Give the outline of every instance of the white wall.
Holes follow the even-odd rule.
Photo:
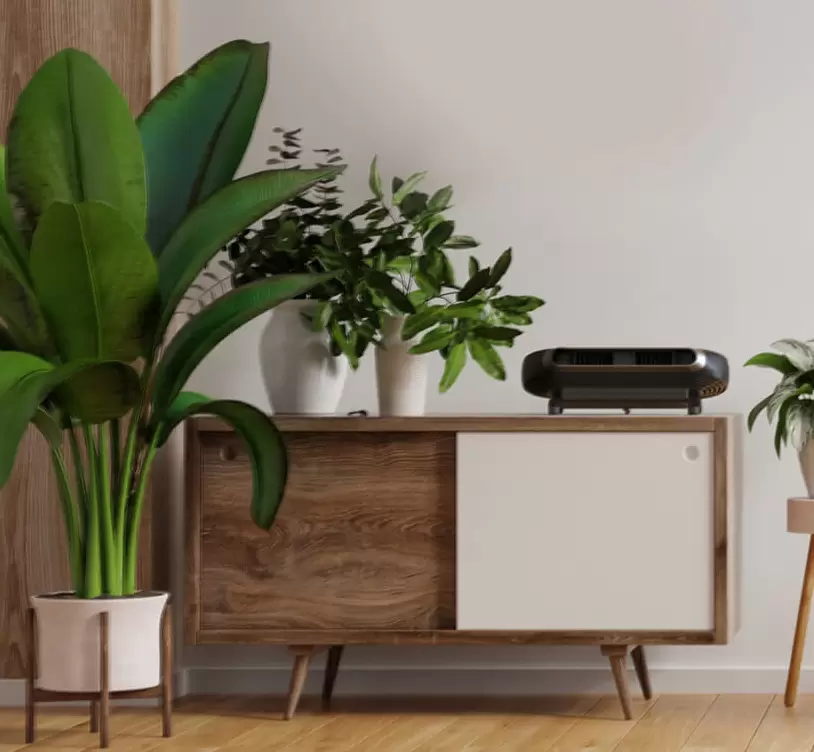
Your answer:
[[[457,195],[455,215],[461,229],[482,239],[487,263],[510,244],[517,257],[506,283],[516,292],[540,295],[549,302],[508,357],[509,382],[497,384],[470,367],[449,395],[430,394],[429,409],[436,412],[538,412],[545,404],[524,394],[518,380],[521,358],[529,350],[559,345],[695,345],[719,350],[731,358],[731,390],[706,406],[710,412],[745,412],[774,382],[768,373],[740,369],[745,358],[782,336],[811,337],[814,260],[814,4],[805,0],[711,0],[705,3],[670,0],[478,0],[276,0],[186,0],[182,4],[181,62],[186,65],[218,43],[236,37],[273,41],[270,90],[244,169],[261,167],[274,125],[303,126],[308,145],[341,147],[350,165],[347,184],[353,200],[364,195],[368,160],[376,152],[386,174],[430,169],[432,185],[454,184]],[[718,648],[652,649],[651,662],[667,670],[662,686],[704,689],[779,689],[788,657],[806,541],[784,533],[785,497],[804,491],[792,455],[775,460],[764,424],[744,443],[743,628],[732,645]],[[592,649],[356,649],[348,660],[358,667],[394,666],[537,667],[602,665]],[[266,403],[255,361],[256,326],[223,345],[195,376],[196,388]],[[193,665],[225,665],[234,660],[282,666],[279,652],[199,649],[187,654]],[[348,386],[341,410],[376,406],[371,364],[367,362]]]

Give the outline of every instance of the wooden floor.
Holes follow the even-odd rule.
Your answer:
[[[782,698],[769,695],[663,695],[648,702],[636,701],[636,721],[622,721],[616,697],[594,696],[509,699],[337,700],[333,712],[321,713],[306,698],[301,712],[291,721],[280,721],[282,701],[256,698],[196,699],[182,702],[174,715],[175,737],[161,739],[159,714],[153,709],[114,708],[111,750],[142,752],[149,750],[177,750],[187,752],[214,752],[218,750],[280,750],[306,752],[473,752],[477,751],[606,752],[809,752],[814,749],[814,696],[802,696],[794,710],[784,709]],[[79,710],[43,708],[38,717],[38,739],[32,750],[63,752],[96,749],[97,741]],[[0,710],[0,752],[11,752],[27,748],[23,744],[23,712],[16,710]]]

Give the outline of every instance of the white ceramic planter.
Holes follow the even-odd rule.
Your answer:
[[[274,308],[260,339],[259,354],[263,379],[274,414],[330,414],[335,412],[343,391],[349,368],[346,358],[331,356],[329,335],[325,331],[313,333],[302,315],[313,313],[317,305],[316,301],[298,300],[284,303]]]
[[[76,598],[68,592],[35,596],[30,600],[36,613],[37,643],[38,687],[48,690],[70,692],[94,692],[100,690],[100,614],[106,611],[109,615],[109,671],[110,691],[125,691],[151,688],[160,684],[161,670],[161,619],[168,597],[167,593],[150,592],[128,597],[89,600]]]
[[[388,317],[383,321],[382,336],[382,347],[376,349],[376,369],[379,416],[422,416],[425,412],[427,385],[427,369],[428,363],[426,355],[412,355],[408,352],[415,342],[414,340],[405,342],[400,339],[405,317]]]

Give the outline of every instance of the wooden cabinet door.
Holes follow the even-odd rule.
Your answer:
[[[457,440],[457,628],[482,630],[657,631],[714,629],[714,572],[713,438],[711,433],[548,433],[461,433]]]

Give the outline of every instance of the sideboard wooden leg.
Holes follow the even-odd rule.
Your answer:
[[[793,707],[796,701],[797,692],[809,618],[811,608],[812,594],[814,590],[814,534],[810,540],[799,606],[790,663],[785,692],[784,701],[786,707]]]
[[[634,666],[641,689],[645,699],[652,699],[652,691],[649,674],[643,646],[635,646],[631,652]]]
[[[89,731],[92,733],[98,733],[99,729],[99,705],[97,700],[91,700],[89,710]]]
[[[608,657],[625,719],[629,720],[633,718],[631,697],[627,679],[626,663],[628,647],[623,645],[603,645],[600,650],[604,656]]]
[[[285,716],[286,721],[291,719],[296,711],[302,692],[307,675],[311,659],[315,651],[315,646],[293,646],[289,648],[294,656],[294,663],[289,690],[288,701]]]
[[[327,711],[330,707],[335,684],[344,648],[344,645],[335,645],[330,647],[327,659],[323,686],[322,701],[323,709]]]

